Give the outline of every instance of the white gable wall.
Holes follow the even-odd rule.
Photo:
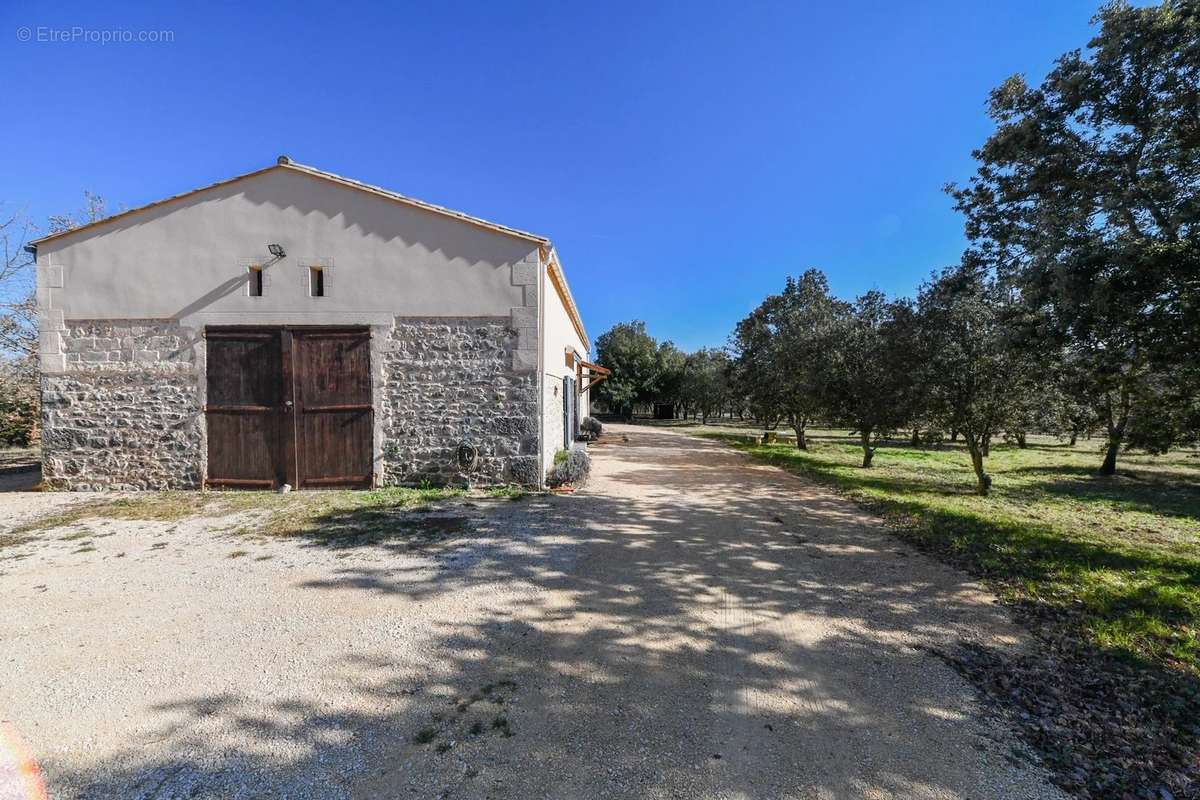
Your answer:
[[[344,324],[384,323],[397,316],[507,316],[512,308],[523,306],[523,288],[512,283],[512,266],[538,250],[536,244],[282,167],[39,245],[38,262],[47,275],[45,305],[68,319],[172,318],[190,327],[206,324]],[[264,297],[247,296],[247,264],[267,262],[269,243],[282,244],[288,256],[267,267]],[[308,297],[307,266],[326,266],[326,297]]]

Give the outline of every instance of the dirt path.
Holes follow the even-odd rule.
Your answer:
[[[586,491],[559,509],[580,523],[579,548],[568,571],[536,570],[537,598],[512,611],[514,620],[472,641],[470,651],[492,673],[516,679],[519,710],[509,714],[517,734],[483,762],[490,773],[480,782],[478,760],[464,753],[461,782],[446,788],[450,797],[657,798],[1059,798],[1007,731],[984,719],[967,684],[926,649],[971,639],[994,647],[1019,647],[1019,635],[990,596],[958,574],[904,547],[845,501],[773,468],[757,466],[727,447],[674,433],[612,425],[607,444],[593,448],[594,475]],[[406,784],[386,776],[362,795]],[[479,665],[462,662],[460,671],[471,675]]]
[[[0,718],[10,720],[43,766],[54,798],[377,798],[1058,798],[1004,729],[984,720],[967,685],[924,648],[970,638],[994,646],[1016,646],[1018,635],[987,595],[955,573],[905,549],[845,502],[719,445],[672,433],[613,427],[614,443],[594,448],[594,481],[578,496],[457,504],[436,513],[456,519],[446,540],[414,549],[407,535],[421,515],[397,518],[396,541],[349,549],[314,538],[249,542],[235,534],[236,521],[196,519],[172,523],[103,522],[49,533],[0,563],[0,589],[11,612],[0,617],[0,640],[5,642]]]

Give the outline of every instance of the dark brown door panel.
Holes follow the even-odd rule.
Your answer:
[[[331,486],[370,486],[372,469],[373,412],[371,398],[370,337],[366,331],[298,331],[293,331],[293,367],[296,391],[298,485],[302,487]]]
[[[213,328],[206,333],[208,345],[207,367],[208,485],[267,489],[287,482],[300,487],[369,487],[372,482],[373,420],[370,362],[370,335],[365,329]]]
[[[246,332],[215,331],[208,334],[206,359],[208,450],[208,482],[212,485],[272,487],[286,479],[286,469],[279,456],[283,438],[282,377],[280,336],[278,330]]]

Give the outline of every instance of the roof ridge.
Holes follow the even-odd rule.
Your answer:
[[[418,199],[376,185],[370,184],[309,165],[299,163],[286,156],[280,156],[276,166],[293,169],[325,179],[347,184],[355,188],[379,194],[422,209],[445,215],[522,238],[530,239],[543,244],[547,244],[551,241],[547,237],[520,229],[494,222],[443,206]]]
[[[547,237],[490,221],[446,207],[424,201],[377,186],[296,162],[286,156],[280,156],[275,164],[208,184],[99,219],[74,228],[54,232],[30,241],[25,249],[30,252],[35,252],[38,244],[86,230],[172,202],[278,169],[288,169],[363,191],[505,234],[533,241],[542,245],[549,245],[551,240]]]

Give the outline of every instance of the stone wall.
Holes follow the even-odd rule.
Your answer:
[[[397,318],[381,353],[380,391],[376,402],[380,419],[384,484],[414,485],[427,481],[439,485],[540,484],[537,373],[513,364],[519,335],[509,318]],[[469,476],[458,467],[457,451],[461,444],[473,445],[479,453],[478,467]]]
[[[196,332],[170,321],[154,320],[94,321],[69,319],[61,324],[56,341],[62,357],[61,370],[46,370],[42,376],[43,474],[51,488],[74,490],[197,488],[202,480],[202,419]]]
[[[49,487],[70,490],[197,488],[202,484],[205,456],[202,404],[203,342],[198,332],[172,321],[150,320],[114,321],[66,320],[55,333],[62,369],[44,370],[42,379],[43,471]],[[519,335],[508,317],[488,318],[396,318],[394,326],[377,326],[373,361],[377,416],[377,446],[383,484],[491,485],[512,483],[533,486],[541,484],[537,372],[520,368]],[[461,444],[472,444],[480,454],[477,465],[468,473],[459,468],[458,451]]]

